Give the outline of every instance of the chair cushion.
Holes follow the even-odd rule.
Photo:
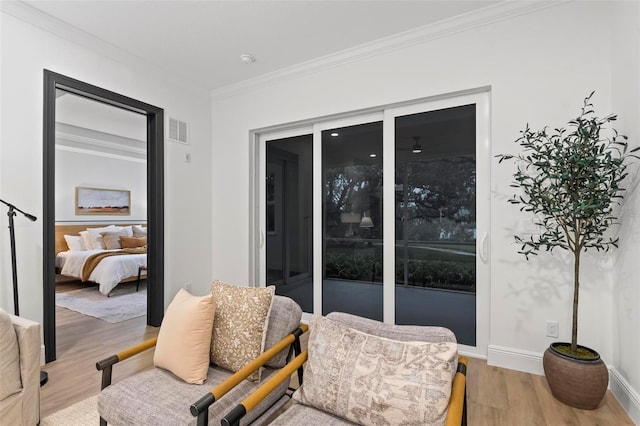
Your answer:
[[[206,381],[203,385],[187,384],[166,370],[154,368],[123,379],[104,389],[98,396],[98,413],[112,426],[122,425],[153,426],[196,425],[196,418],[191,415],[189,407],[214,387],[233,374],[220,368],[209,368]],[[244,380],[212,405],[209,409],[209,424],[219,425],[222,417],[257,388],[258,384]],[[289,382],[285,382],[273,392],[243,419],[242,424],[249,424],[284,395]],[[267,377],[274,373],[273,369],[265,369],[263,375]]]
[[[22,387],[20,372],[20,354],[17,337],[9,314],[0,308],[0,402],[9,396],[21,391]]]
[[[234,372],[240,369],[263,352],[265,346],[266,330],[268,326],[269,312],[275,290],[274,286],[262,288],[240,287],[227,284],[220,281],[214,281],[212,285],[212,293],[216,304],[211,345],[211,362],[214,364]],[[249,377],[250,380],[259,380],[261,368]]]
[[[290,298],[278,295],[274,295],[268,321],[268,325],[265,342],[265,350],[270,348],[289,334],[299,326],[302,316],[302,310],[298,304]],[[288,349],[285,349],[266,363],[266,366],[274,368],[282,368],[286,363],[286,358],[288,354]]]
[[[457,354],[457,343],[447,342],[438,343],[394,340],[365,333],[328,318],[314,316],[310,323],[310,332],[304,384],[294,395],[294,400],[314,407],[362,425],[401,424],[445,425],[447,406],[450,398],[454,367]]]
[[[350,327],[369,334],[401,341],[447,342],[457,343],[455,335],[452,331],[444,327],[432,326],[396,325],[383,323],[375,320],[341,312],[332,312],[327,315],[327,318],[340,322]]]
[[[209,364],[209,354],[215,305],[211,294],[200,297],[193,296],[181,288],[168,307],[161,325],[154,354],[154,365],[168,370],[188,383],[201,384],[206,380]]]

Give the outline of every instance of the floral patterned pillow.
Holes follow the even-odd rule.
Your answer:
[[[269,313],[275,289],[274,285],[263,288],[240,287],[227,284],[220,281],[214,281],[212,285],[212,292],[215,302],[215,313],[211,346],[211,362],[221,367],[234,372],[239,370],[263,352]],[[259,370],[249,376],[249,380],[259,380],[261,371]]]
[[[452,387],[452,373],[457,355],[457,343],[445,342],[435,343],[411,341],[398,341],[367,334],[325,317],[313,316],[309,326],[308,360],[305,369],[304,384],[293,394],[294,401],[315,407],[361,425],[399,424],[408,425],[445,425],[447,409]]]

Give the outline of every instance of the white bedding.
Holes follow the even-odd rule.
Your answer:
[[[132,254],[126,255],[110,256],[102,259],[92,272],[89,278],[90,281],[98,283],[100,292],[107,295],[117,286],[119,282],[126,278],[137,276],[140,266],[147,266],[147,254]],[[109,250],[85,250],[83,251],[68,251],[60,252],[56,258],[56,265],[62,268],[61,274],[80,278],[82,273],[82,269],[85,262],[88,257],[93,254],[103,252]]]

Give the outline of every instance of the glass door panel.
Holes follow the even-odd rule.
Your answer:
[[[472,104],[395,117],[395,320],[397,324],[437,325],[449,328],[456,334],[459,343],[476,346],[476,116],[476,106]]]
[[[266,141],[265,207],[266,211],[266,285],[276,285],[276,294],[287,296],[296,301],[305,312],[313,312],[312,245],[312,178],[313,164],[312,157],[313,135],[298,136]]]
[[[330,129],[322,131],[321,138],[322,148],[323,234],[322,311],[323,315],[336,311],[346,312],[378,320],[383,320],[382,251],[382,121]]]

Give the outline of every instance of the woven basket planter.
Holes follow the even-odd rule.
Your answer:
[[[607,368],[597,352],[585,347],[581,347],[596,354],[594,359],[586,360],[561,353],[553,346],[563,345],[567,343],[552,343],[543,355],[543,364],[545,375],[553,396],[561,402],[576,408],[591,410],[597,408],[606,393],[609,377]]]

